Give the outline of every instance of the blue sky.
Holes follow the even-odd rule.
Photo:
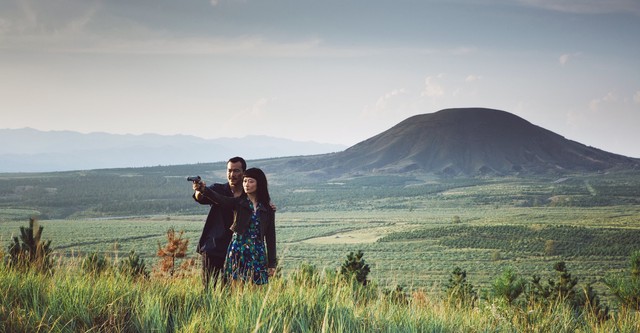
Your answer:
[[[485,107],[505,110],[575,141],[627,156],[640,157],[640,0],[427,0],[423,1],[187,0],[42,0],[38,1],[0,0],[0,128],[30,127],[43,130],[71,130],[83,132],[186,134],[209,138],[266,135],[290,139],[352,145],[388,129],[408,117],[454,107]]]

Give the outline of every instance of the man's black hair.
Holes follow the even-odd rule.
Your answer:
[[[233,163],[241,162],[243,172],[246,171],[247,167],[246,161],[241,157],[236,156],[229,159],[228,162]]]

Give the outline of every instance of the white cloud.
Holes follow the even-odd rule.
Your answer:
[[[219,0],[210,0],[210,4],[213,6],[217,6],[219,4]]]
[[[403,95],[407,93],[404,88],[398,88],[390,91],[379,97],[376,102],[373,106],[366,106],[363,111],[362,116],[369,118],[372,117],[377,117],[390,112],[391,111],[389,105],[392,101]]]
[[[465,78],[465,82],[474,82],[482,79],[482,76],[474,75],[469,75]]]
[[[436,81],[444,77],[444,74],[440,74],[436,76],[428,76],[425,80],[425,87],[420,96],[433,97],[439,97],[445,94],[444,88]]]
[[[558,60],[561,65],[564,66],[571,60],[575,57],[577,57],[581,55],[580,51],[576,53],[568,54],[562,54],[559,58]]]
[[[634,103],[640,105],[640,90],[638,91],[634,94],[633,99]]]
[[[606,103],[614,103],[618,101],[618,99],[613,92],[609,92],[608,94],[603,97],[594,99],[589,103],[589,108],[593,111],[599,111],[601,110],[601,106]]]
[[[263,97],[254,102],[247,114],[250,117],[260,118],[260,119],[264,118],[267,113],[266,109],[270,103],[276,100],[277,99],[273,99],[265,98]]]

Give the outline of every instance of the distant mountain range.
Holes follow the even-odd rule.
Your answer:
[[[640,169],[640,160],[607,152],[572,141],[505,111],[482,108],[458,108],[410,117],[390,129],[340,152],[319,156],[312,156],[289,160],[288,164],[318,177],[363,173],[395,173],[418,172],[449,176],[541,174],[576,172],[595,172],[613,169]]]
[[[221,139],[207,140],[191,136],[133,135],[118,135],[101,133],[85,134],[73,132],[44,132],[31,129],[0,130],[0,141],[6,144],[0,146],[0,172],[17,172],[50,171],[188,164],[225,161],[230,157],[239,155],[249,159],[266,159],[260,163],[275,170],[322,178],[374,173],[428,173],[443,176],[558,174],[574,172],[597,172],[618,169],[640,169],[640,160],[611,153],[570,140],[505,111],[482,108],[456,108],[410,117],[388,130],[348,148],[337,145],[303,142],[259,136],[250,136],[239,139]]]
[[[203,139],[194,136],[145,134],[141,135],[123,135],[103,133],[92,133],[86,134],[69,131],[43,131],[27,128],[22,129],[0,129],[0,172],[34,172],[79,170],[166,165],[189,164],[224,161],[233,156],[241,156],[247,159],[253,159],[320,154],[345,150],[346,146],[340,145],[296,141],[265,136],[249,136],[242,138]]]

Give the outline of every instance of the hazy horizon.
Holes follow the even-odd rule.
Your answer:
[[[388,129],[411,116],[457,107],[483,107],[507,111],[574,141],[618,154],[639,158],[640,122],[640,2],[632,0],[595,1],[474,0],[380,1],[326,1],[322,2],[233,0],[142,0],[127,2],[62,0],[51,2],[12,0],[0,2],[0,127],[11,129],[28,127],[44,131],[65,130],[87,133],[190,135],[206,139],[264,135],[285,139],[351,146]]]

